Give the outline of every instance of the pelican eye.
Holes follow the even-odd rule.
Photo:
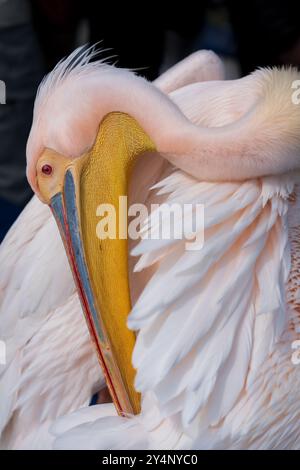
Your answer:
[[[41,169],[42,173],[47,176],[50,176],[52,174],[53,170],[52,166],[48,164],[44,164]]]

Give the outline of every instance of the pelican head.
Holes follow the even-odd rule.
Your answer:
[[[76,51],[58,65],[42,82],[36,100],[32,127],[27,146],[27,174],[30,185],[42,201],[50,205],[58,224],[65,245],[88,325],[98,353],[114,403],[120,413],[139,412],[139,396],[134,387],[134,370],[131,364],[131,356],[135,340],[134,334],[125,325],[131,306],[128,278],[127,239],[98,239],[95,231],[97,206],[102,203],[112,204],[117,208],[119,195],[127,195],[129,179],[136,160],[143,152],[157,152],[177,167],[201,180],[239,180],[267,175],[280,174],[300,169],[300,107],[292,102],[292,83],[298,78],[295,70],[260,70],[240,80],[230,81],[219,89],[225,107],[230,95],[242,106],[246,97],[249,105],[241,117],[232,123],[221,127],[210,128],[200,127],[189,121],[176,104],[152,84],[128,71],[115,68],[100,61],[90,62],[94,51]],[[218,95],[218,81],[214,86]]]

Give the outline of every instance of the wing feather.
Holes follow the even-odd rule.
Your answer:
[[[286,311],[285,290],[290,264],[289,246],[286,227],[288,197],[294,188],[283,178],[269,178],[232,184],[201,183],[179,171],[175,171],[156,186],[170,204],[175,202],[184,204],[188,201],[205,204],[204,247],[197,251],[186,251],[185,240],[159,240],[143,239],[134,250],[134,255],[140,255],[139,268],[158,261],[158,267],[134,306],[128,321],[129,327],[139,332],[133,356],[133,363],[137,370],[136,387],[143,393],[151,391],[155,394],[163,414],[167,411],[181,413],[183,426],[188,427],[200,414],[202,426],[217,424],[231,411],[240,396],[250,385],[252,376],[272,351],[286,324]],[[147,230],[151,232],[153,220],[157,224],[157,218],[152,213],[146,223]],[[168,223],[167,217],[162,217],[162,223]],[[174,223],[181,223],[181,214]],[[270,335],[257,333],[268,330]],[[187,184],[192,192],[186,194]]]

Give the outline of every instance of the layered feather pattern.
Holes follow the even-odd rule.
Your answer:
[[[129,318],[129,327],[139,332],[133,358],[134,365],[137,369],[136,386],[141,392],[154,391],[163,414],[168,415],[181,412],[183,428],[187,428],[200,413],[201,424],[218,424],[230,411],[262,363],[271,352],[279,338],[286,324],[285,289],[290,267],[290,261],[286,222],[288,198],[294,187],[287,178],[269,178],[241,183],[204,183],[197,181],[181,172],[175,172],[155,187],[168,194],[167,202],[171,203],[204,203],[205,216],[204,245],[197,251],[186,251],[185,240],[142,240],[134,250],[133,255],[141,255],[136,269],[144,268],[159,260],[159,266],[138,300]],[[150,232],[152,220],[158,221],[155,211],[146,223]],[[162,213],[162,224],[168,224],[169,218]]]

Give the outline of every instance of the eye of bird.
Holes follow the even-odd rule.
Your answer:
[[[44,164],[41,169],[42,173],[47,176],[50,176],[52,174],[53,170],[52,166],[48,164]]]

